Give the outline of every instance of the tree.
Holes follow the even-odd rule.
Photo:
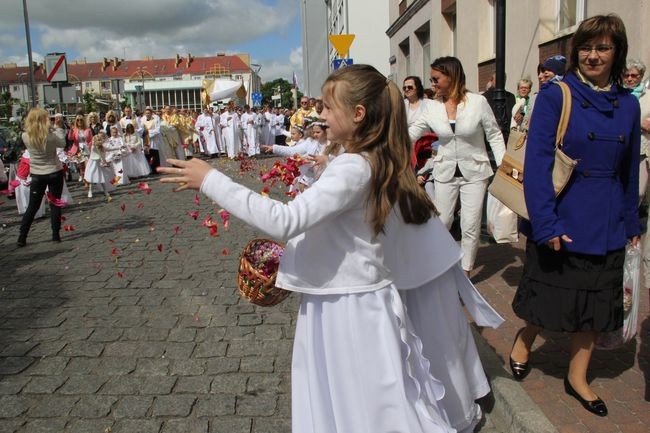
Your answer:
[[[83,109],[85,113],[89,113],[92,112],[97,111],[97,103],[95,94],[91,91],[87,91],[83,94],[82,98],[83,104]]]
[[[12,98],[10,92],[4,92],[0,94],[0,117],[8,118],[12,116],[13,112],[13,106],[19,103],[19,100],[15,98]]]
[[[280,88],[281,103],[280,105],[285,108],[293,107],[292,95],[291,92],[292,84],[283,78],[279,78],[267,83],[262,84],[261,88],[262,98],[262,105],[267,104],[273,107],[276,105],[276,100],[271,99],[271,96],[277,94],[277,89]],[[298,90],[297,94],[298,100],[304,94]]]

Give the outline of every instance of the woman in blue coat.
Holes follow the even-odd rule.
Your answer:
[[[638,101],[621,84],[627,53],[627,41],[624,24],[617,15],[593,16],[582,22],[574,36],[569,71],[563,80],[571,90],[572,108],[563,150],[579,163],[565,189],[557,198],[554,193],[551,176],[554,159],[554,142],[562,106],[562,94],[559,85],[548,84],[539,93],[530,127],[526,152],[524,192],[530,220],[522,224],[522,231],[528,238],[523,276],[512,304],[515,313],[527,323],[516,335],[510,358],[510,365],[514,378],[521,381],[530,371],[530,351],[535,338],[541,329],[571,333],[570,362],[564,381],[565,391],[579,401],[587,410],[600,416],[607,416],[607,406],[587,384],[587,372],[597,333],[619,329],[623,323],[623,265],[627,240],[636,245],[641,229],[637,214],[640,131],[640,113]]]

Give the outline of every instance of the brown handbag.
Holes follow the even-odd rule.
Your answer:
[[[488,189],[490,193],[507,207],[524,219],[529,219],[524,196],[523,186],[525,169],[524,165],[527,136],[527,131],[518,131],[514,130],[510,133],[504,157],[501,164],[498,168],[493,180]],[[555,158],[552,175],[553,184],[556,196],[560,194],[568,182],[578,161],[571,158],[562,151],[563,141],[569,121],[572,102],[571,93],[566,83],[556,82],[562,90],[563,100],[561,116],[557,128],[555,147]]]

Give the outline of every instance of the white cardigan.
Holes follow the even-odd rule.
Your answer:
[[[447,182],[453,179],[457,164],[467,180],[472,181],[487,179],[493,174],[484,141],[484,133],[487,138],[498,166],[505,152],[505,145],[503,137],[491,108],[486,100],[482,95],[467,93],[465,101],[458,105],[456,119],[455,132],[451,130],[444,103],[436,99],[426,106],[422,114],[409,128],[410,138],[414,140],[430,130],[437,134],[439,141],[438,153],[434,159],[434,166],[433,175],[435,180],[441,182]]]
[[[326,168],[318,181],[287,204],[263,196],[235,182],[216,170],[211,170],[204,180],[201,189],[204,194],[228,210],[234,215],[278,240],[288,240],[281,262],[276,284],[280,287],[293,291],[316,294],[346,294],[378,290],[391,284],[388,270],[384,265],[382,245],[366,219],[366,203],[371,173],[371,167],[362,155],[345,153],[335,158]]]

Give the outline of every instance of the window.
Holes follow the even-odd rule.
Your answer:
[[[430,37],[429,22],[427,22],[418,29],[415,33],[421,45],[422,53],[422,77],[425,78],[429,76],[430,72],[431,56]]]
[[[570,30],[584,19],[585,5],[585,0],[557,0],[557,32],[559,33],[566,30]]]
[[[457,23],[456,25],[457,18],[456,12],[454,8],[453,12],[443,14],[448,27],[447,32],[448,39],[449,43],[449,55],[455,56],[457,50],[457,30],[456,32]]]
[[[399,47],[401,51],[403,59],[404,59],[405,71],[405,75],[407,76],[411,75],[410,52],[410,46],[409,39],[407,38],[399,44]]]
[[[13,91],[16,92],[19,90],[19,86],[15,85],[13,87]]]

